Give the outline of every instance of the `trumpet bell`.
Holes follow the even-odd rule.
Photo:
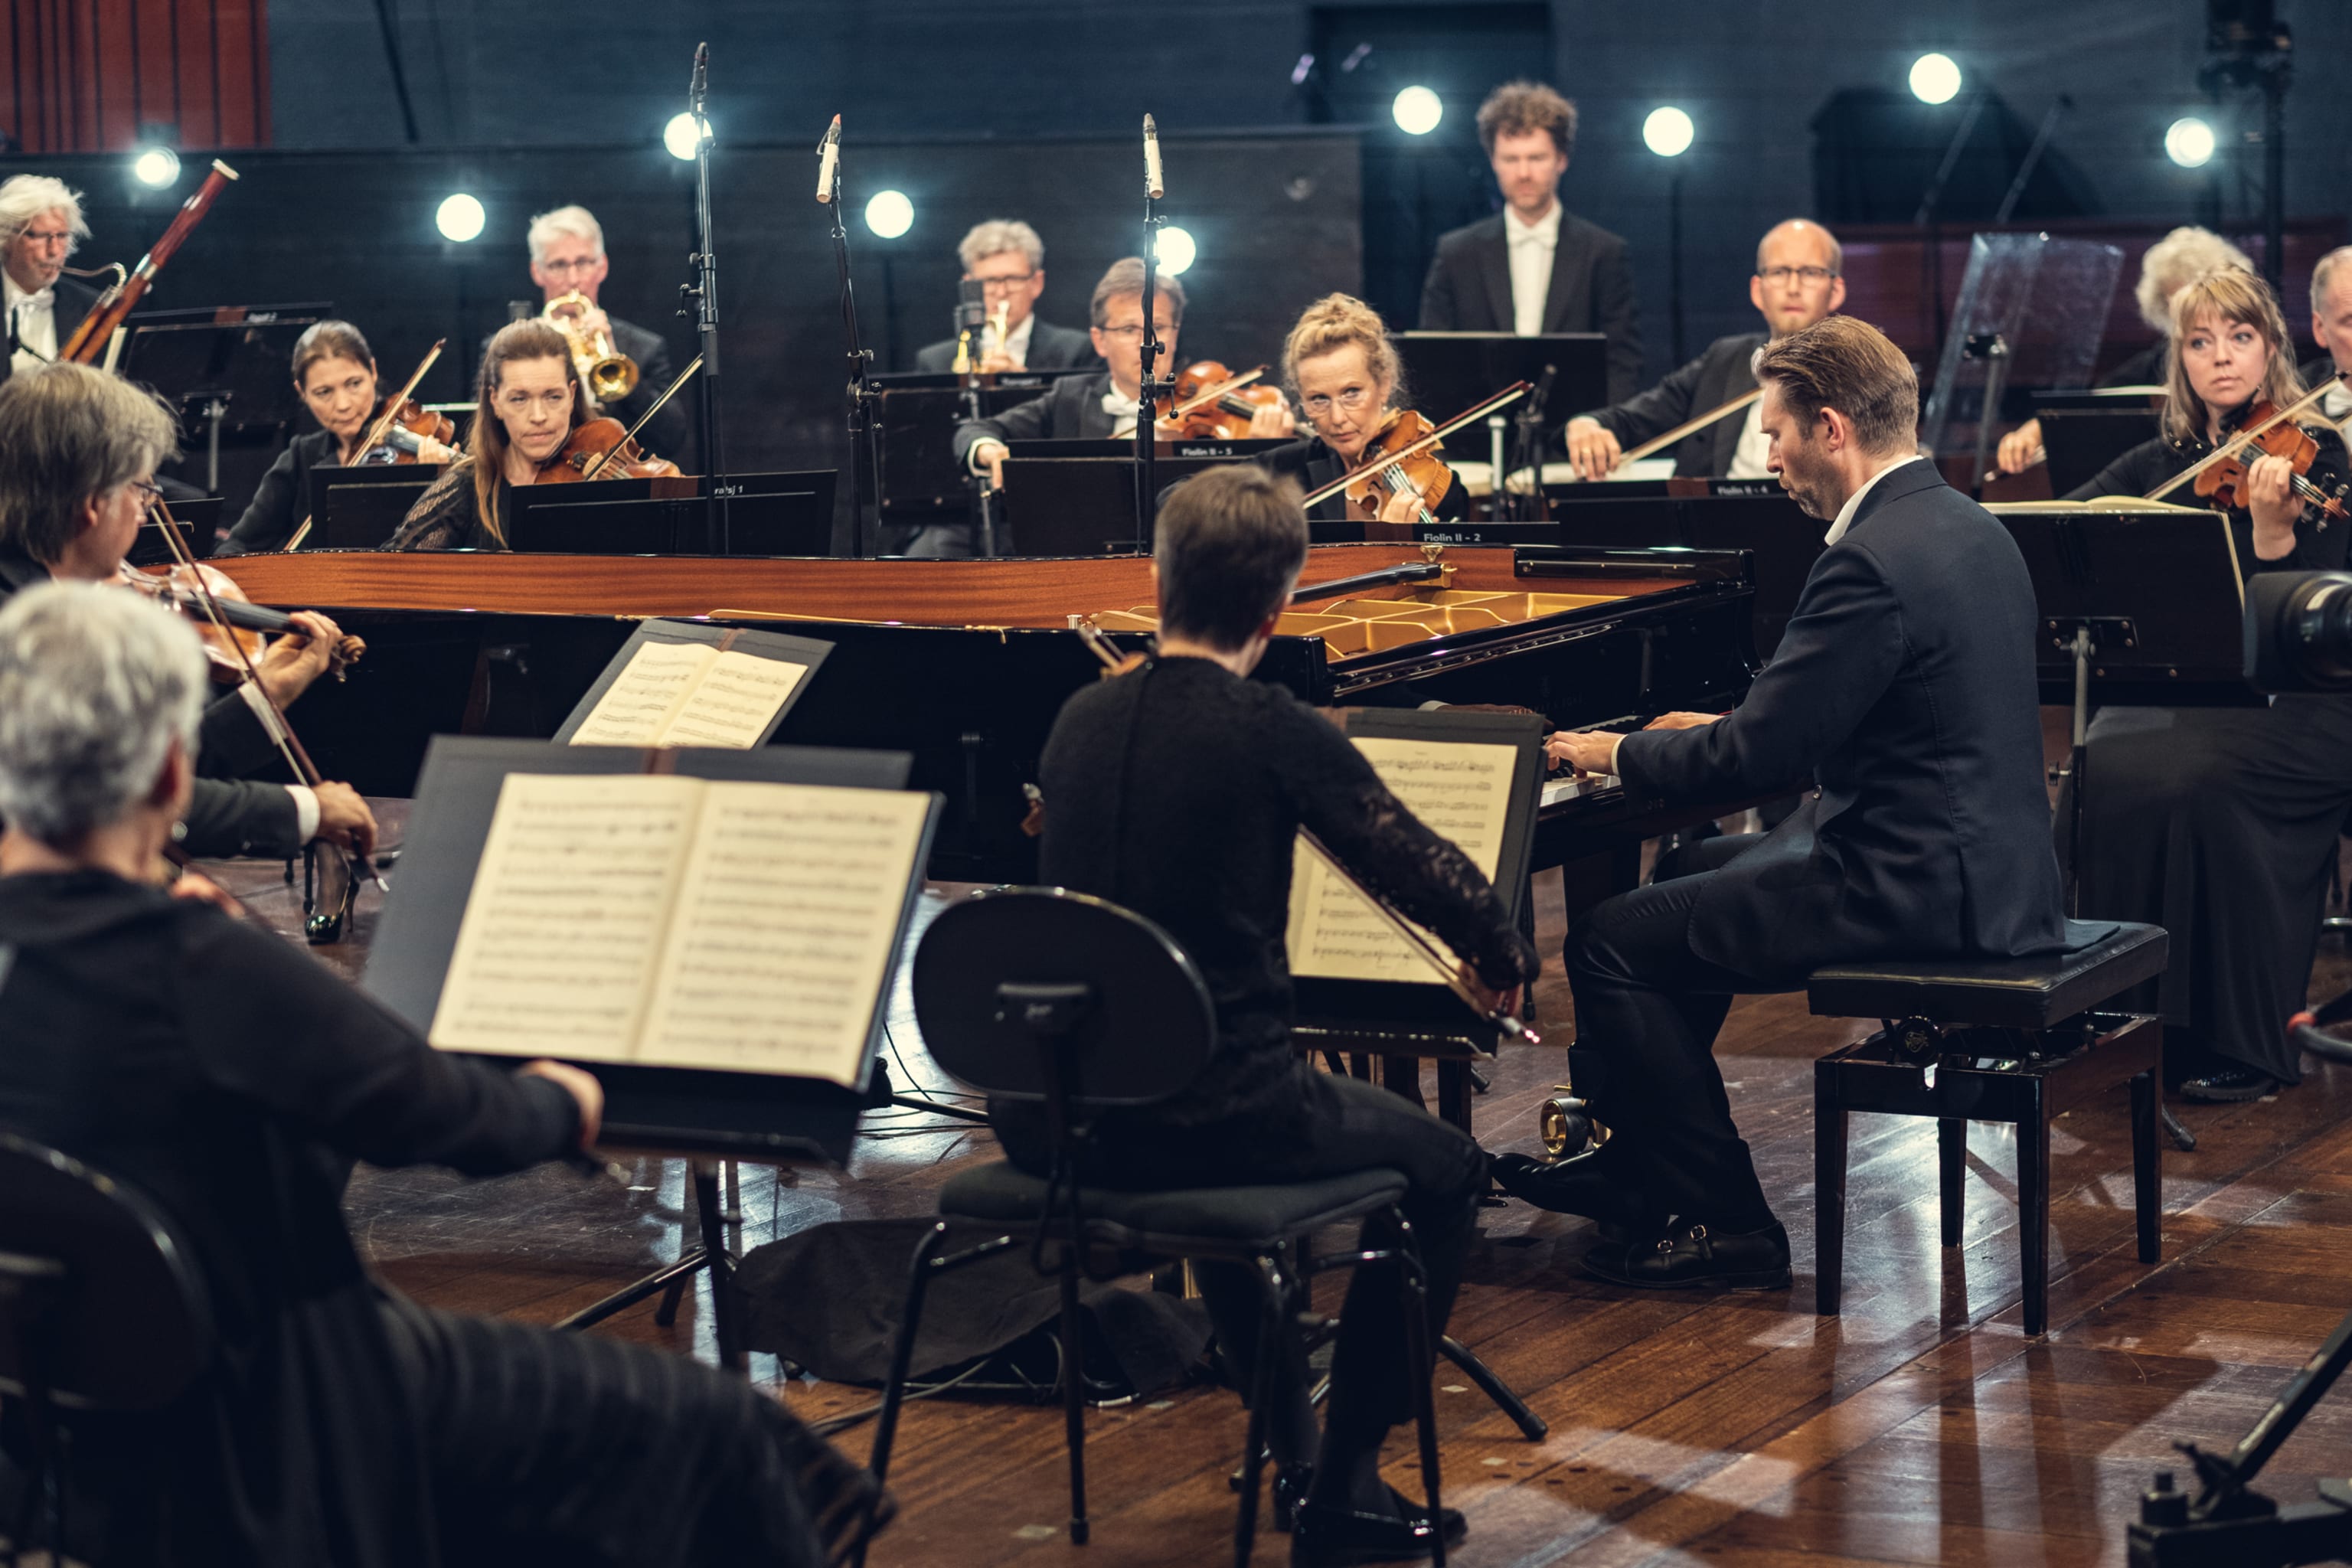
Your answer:
[[[614,353],[592,362],[583,372],[583,382],[599,404],[610,404],[628,396],[635,388],[640,378],[640,372],[635,362],[624,355]]]
[[[1538,1137],[1548,1157],[1556,1161],[1588,1151],[1607,1142],[1609,1131],[1593,1121],[1586,1102],[1570,1093],[1568,1085],[1560,1085],[1557,1095],[1541,1102],[1538,1113]]]
[[[571,344],[575,371],[591,397],[604,405],[627,397],[639,383],[641,370],[632,359],[619,353],[603,331],[589,337],[579,330],[578,321],[593,304],[583,292],[576,289],[546,301],[541,316],[563,333]]]

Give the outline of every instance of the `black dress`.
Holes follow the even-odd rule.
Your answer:
[[[1318,436],[1311,433],[1299,439],[1265,451],[1253,459],[1261,466],[1297,480],[1303,490],[1313,491],[1349,472],[1351,465]],[[1311,541],[1316,543],[1360,542],[1364,537],[1362,519],[1350,511],[1344,493],[1328,498],[1307,510]],[[1467,515],[1467,493],[1457,474],[1441,499],[1428,510],[1443,520],[1457,520]]]
[[[450,466],[421,494],[392,537],[377,548],[385,552],[472,550],[496,552],[508,549],[501,535],[511,486],[502,476],[497,482],[491,501],[500,528],[495,531],[480,516],[473,483],[472,459],[468,458]]]
[[[2246,1068],[2290,1084],[2300,1080],[2299,1055],[2285,1038],[2284,1023],[2305,998],[2330,870],[2352,797],[2352,696],[2279,696],[2266,707],[2158,709],[2112,707],[2101,710],[2090,729],[2089,785],[2081,874],[2082,916],[2159,923],[2170,935],[2170,960],[2152,999],[2168,1028],[2168,1071],[2176,1079],[2228,1067]],[[2206,441],[2156,439],[2127,451],[2069,499],[2147,492],[2211,450]],[[2273,562],[2254,556],[2249,514],[2230,514],[2241,572],[2342,570],[2351,527],[2319,523],[2307,506],[2291,554]],[[2315,467],[2347,472],[2343,446],[2328,434]],[[2062,800],[2055,818],[2063,864],[2071,803]]]
[[[331,431],[320,429],[295,437],[266,473],[250,503],[215,554],[227,556],[282,550],[303,519],[309,490],[309,475],[315,467],[338,467],[339,442]]]

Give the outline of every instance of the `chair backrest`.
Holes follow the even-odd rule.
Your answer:
[[[1209,1058],[1216,1040],[1215,1009],[1199,968],[1171,936],[1150,920],[1106,900],[1056,888],[1002,888],[983,890],[940,911],[925,932],[914,960],[911,991],[927,1048],[946,1071],[971,1087],[1006,1099],[1044,1100],[1049,1088],[1036,1035],[1000,995],[1003,986],[1086,986],[1089,994],[1069,1030],[1077,1077],[1073,1104],[1082,1106],[1140,1105],[1164,1099],[1188,1086]]]
[[[0,1270],[36,1274],[45,1259],[58,1268],[33,1291],[0,1291],[0,1391],[25,1393],[27,1353],[41,1355],[40,1380],[60,1406],[129,1411],[154,1409],[175,1399],[207,1364],[215,1348],[209,1299],[193,1258],[154,1205],[137,1192],[55,1150],[17,1135],[0,1132]]]

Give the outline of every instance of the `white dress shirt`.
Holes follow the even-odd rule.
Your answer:
[[[1541,333],[1563,209],[1556,198],[1545,216],[1530,226],[1520,219],[1515,209],[1506,206],[1504,217],[1514,311],[1514,333],[1530,337]]]
[[[12,278],[0,271],[0,296],[5,296],[5,316],[13,328],[12,339],[20,345],[11,357],[11,373],[31,371],[55,359],[58,349],[54,294],[51,289],[27,294]]]
[[[2324,395],[2320,406],[2324,417],[2334,426],[2348,444],[2352,444],[2352,394],[2340,385],[2331,389]]]
[[[1769,442],[1761,428],[1761,398],[1748,405],[1739,437],[1725,477],[1743,479],[1770,478],[1767,465],[1769,452]]]
[[[1027,351],[1034,332],[1035,319],[1033,313],[1010,331],[1003,342],[1004,353],[1016,369],[1025,370]],[[992,321],[983,326],[981,353],[983,358],[997,348],[997,336]]]
[[[1864,500],[1873,488],[1888,474],[1906,464],[1926,460],[1915,454],[1897,458],[1878,469],[1850,496],[1841,509],[1825,537],[1825,545],[1836,545],[1848,531]]]
[[[1113,383],[1107,387],[1100,399],[1101,408],[1114,419],[1112,439],[1133,436],[1139,411],[1139,398],[1124,395]]]

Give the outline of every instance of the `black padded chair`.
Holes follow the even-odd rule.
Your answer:
[[[1255,1266],[1265,1282],[1266,1328],[1255,1366],[1234,1548],[1236,1563],[1247,1563],[1254,1548],[1270,1391],[1317,1267],[1307,1241],[1323,1227],[1382,1216],[1396,1238],[1390,1247],[1346,1253],[1342,1261],[1398,1263],[1415,1362],[1430,1360],[1424,1283],[1410,1226],[1397,1206],[1408,1186],[1402,1174],[1381,1169],[1297,1184],[1129,1191],[1082,1184],[1076,1162],[1097,1111],[1160,1102],[1189,1085],[1208,1060],[1216,1040],[1214,1007],[1198,969],[1174,940],[1152,922],[1107,901],[1054,888],[987,889],[940,912],[925,933],[913,963],[915,1012],[932,1056],[956,1079],[997,1099],[1042,1102],[1051,1129],[1055,1168],[1043,1179],[1000,1162],[960,1173],[941,1190],[941,1220],[918,1247],[878,1418],[871,1468],[885,1478],[929,1282],[938,1275],[1027,1242],[1041,1271],[1057,1274],[1073,1542],[1087,1541],[1079,1296],[1081,1277],[1108,1278],[1178,1258],[1233,1260]],[[1435,1518],[1441,1501],[1434,1415],[1428,1381],[1415,1386],[1420,1455],[1429,1510]],[[990,1241],[941,1257],[948,1220],[974,1222],[1002,1232]]]
[[[34,1543],[44,1511],[52,1561],[65,1556],[67,1482],[58,1436],[79,1412],[136,1413],[162,1408],[180,1396],[210,1363],[215,1342],[209,1300],[194,1261],[157,1207],[142,1194],[57,1151],[13,1134],[0,1133],[0,1392],[22,1403],[28,1450],[23,1504],[10,1531],[7,1563]]]
[[[2108,922],[2109,935],[2084,922],[2069,922],[2074,952],[2018,959],[1843,963],[1815,972],[1808,986],[1813,1016],[1879,1018],[1883,1028],[1866,1041],[1831,1053],[1815,1063],[1816,1311],[1830,1316],[1839,1311],[1843,1247],[1848,1112],[1858,1110],[1937,1118],[1942,1245],[1959,1245],[1968,1121],[1993,1121],[2016,1125],[2024,1331],[2038,1336],[2047,1324],[2049,1122],[2068,1107],[2126,1080],[2130,1087],[2138,1256],[2146,1264],[2158,1261],[2160,1243],[2159,1138],[2161,1028],[2154,1016],[2103,1011],[2113,999],[2164,971],[2168,943],[2161,928]]]

